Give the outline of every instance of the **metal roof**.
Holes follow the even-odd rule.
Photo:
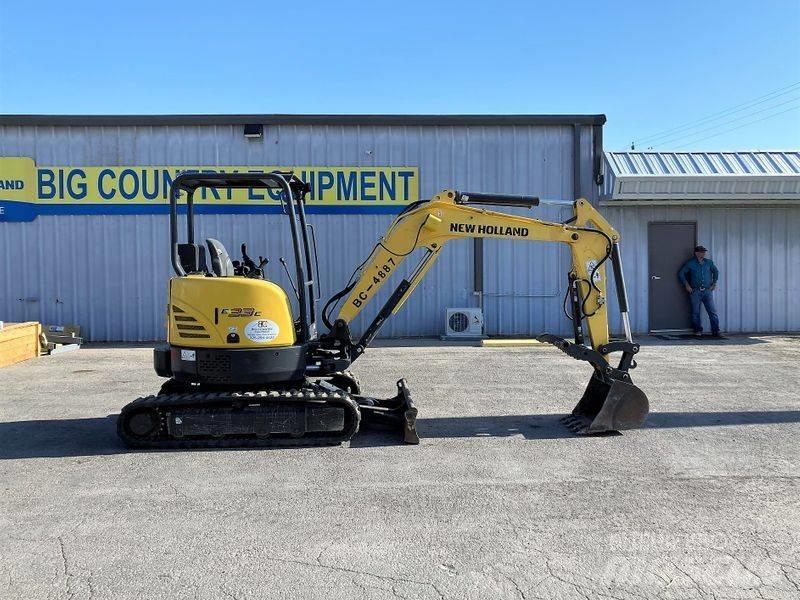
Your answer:
[[[261,124],[270,125],[332,125],[437,126],[562,125],[604,125],[607,117],[603,114],[585,115],[533,115],[529,114],[491,115],[471,114],[465,115],[395,114],[216,114],[168,115],[14,115],[0,115],[0,125],[22,126],[197,126]]]
[[[751,175],[800,175],[800,151],[771,151],[713,152],[641,152],[605,152],[610,166],[617,175]]]
[[[800,200],[800,151],[678,152],[626,152],[605,152],[605,161],[608,175],[602,196],[604,200],[669,201],[709,200],[772,201]]]

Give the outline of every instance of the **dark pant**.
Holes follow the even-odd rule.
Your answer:
[[[701,309],[701,304],[705,306],[710,322],[712,334],[719,334],[719,320],[714,303],[712,291],[695,289],[690,294],[692,314],[691,317],[693,329],[697,333],[702,332]]]

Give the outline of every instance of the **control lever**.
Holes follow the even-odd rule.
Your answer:
[[[243,258],[243,262],[244,266],[250,269],[253,269],[257,268],[254,262],[247,253],[247,248],[246,243],[241,243],[241,251]]]
[[[264,273],[263,268],[269,261],[260,255],[258,265],[247,253],[247,248],[245,243],[241,244],[242,262],[234,261],[235,273],[246,277],[264,279]]]
[[[280,257],[279,261],[280,261],[283,266],[286,273],[288,279],[291,285],[296,297],[299,301],[300,298],[299,293],[294,281],[291,276],[291,275],[288,269],[287,263],[284,257]]]

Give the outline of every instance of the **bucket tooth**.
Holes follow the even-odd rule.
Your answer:
[[[585,434],[589,424],[587,419],[575,416],[570,414],[565,416],[560,419],[563,424],[571,431],[577,434]]]

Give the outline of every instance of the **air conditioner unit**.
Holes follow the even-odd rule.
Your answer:
[[[444,338],[479,338],[483,337],[483,327],[484,323],[483,316],[481,309],[475,308],[447,308],[446,313],[445,334]]]

